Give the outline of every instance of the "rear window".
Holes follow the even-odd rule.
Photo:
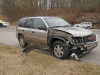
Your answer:
[[[87,23],[90,24],[92,23]]]

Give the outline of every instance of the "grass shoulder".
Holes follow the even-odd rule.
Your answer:
[[[92,63],[88,63],[80,61],[71,60],[71,59],[64,60],[60,60],[55,58],[51,55],[46,54],[34,51],[30,52],[26,57],[23,57],[22,52],[23,49],[21,48],[0,44],[0,75],[55,75],[53,74],[58,75],[100,75],[100,65],[99,65]]]

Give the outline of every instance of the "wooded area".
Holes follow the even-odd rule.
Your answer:
[[[90,12],[91,13],[100,13],[100,0],[0,0],[0,6],[2,13],[3,14],[8,17],[9,17],[9,21],[16,21],[23,17],[38,15],[43,16],[59,16],[59,14],[62,18],[62,15],[66,17],[69,16],[71,17],[71,20],[76,20],[76,15],[74,14],[86,13]]]

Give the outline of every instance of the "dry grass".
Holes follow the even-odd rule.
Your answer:
[[[0,20],[7,21],[8,21],[8,18],[5,16],[1,14],[0,15]]]
[[[18,22],[19,21],[14,21],[16,22],[10,22],[10,25],[15,26],[17,26]]]
[[[33,51],[30,53],[25,57],[22,56],[22,48],[13,47],[0,44],[0,75],[100,75],[100,66],[96,64],[92,63],[79,62],[74,60],[68,60],[70,59],[64,60],[59,60],[55,58],[51,55],[49,55]]]

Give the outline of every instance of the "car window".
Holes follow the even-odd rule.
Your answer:
[[[36,18],[35,20],[34,18],[34,23],[33,28],[38,29],[39,26],[45,26],[45,25],[42,19]]]
[[[91,25],[91,23],[87,23],[90,25]]]
[[[67,27],[71,26],[68,22],[61,18],[44,18],[47,23],[51,28],[56,27]]]
[[[84,24],[87,25],[87,23]]]
[[[18,24],[20,27],[23,27],[26,20],[27,19],[21,19]]]
[[[84,23],[81,23],[82,26]]]
[[[31,28],[32,23],[32,19],[27,19],[27,20],[24,25],[24,27]]]

